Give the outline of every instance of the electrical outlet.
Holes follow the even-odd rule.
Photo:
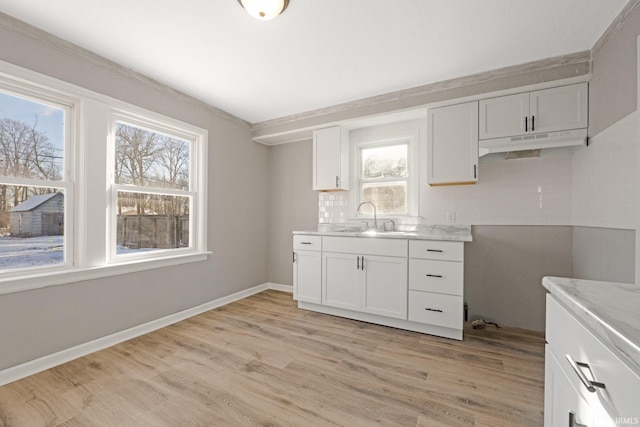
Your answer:
[[[446,219],[447,223],[455,223],[455,212],[453,211],[451,212],[446,212]]]

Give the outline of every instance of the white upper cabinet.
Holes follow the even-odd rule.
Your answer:
[[[349,176],[348,172],[349,154],[349,145],[348,132],[338,126],[323,129],[315,130],[313,134],[313,189],[320,191],[341,191],[349,189]]]
[[[478,146],[478,101],[429,109],[427,113],[427,183],[432,185],[469,184],[477,182]]]
[[[531,92],[530,99],[531,132],[537,133],[586,128],[588,125],[588,116],[587,112],[588,108],[587,96],[588,90],[586,83],[559,87]]]
[[[479,102],[479,140],[506,137],[527,134],[533,134],[586,128],[588,123],[587,106],[587,94],[588,88],[586,83],[570,85],[483,100]]]
[[[488,99],[480,101],[480,131],[479,139],[497,138],[515,135],[520,135],[526,133],[525,128],[525,120],[528,121],[529,111],[529,93],[523,93]]]

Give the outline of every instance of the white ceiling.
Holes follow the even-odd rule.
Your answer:
[[[0,11],[33,25],[253,123],[484,71],[590,49],[629,0],[291,0],[287,11],[272,21],[259,21],[249,16],[235,0],[0,0]]]

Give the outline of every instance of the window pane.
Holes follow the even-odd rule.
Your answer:
[[[377,209],[378,214],[407,214],[406,190],[407,186],[406,182],[389,182],[387,183],[367,183],[363,184],[363,192],[361,201],[369,201],[375,204]],[[373,208],[368,204],[361,207],[361,212],[365,214],[373,214]]]
[[[189,177],[190,145],[189,141],[171,137],[144,129],[121,123],[116,123],[115,182],[119,184],[130,184],[147,187],[189,190]]]
[[[376,179],[388,177],[407,177],[407,156],[408,144],[400,144],[381,147],[363,148],[361,152],[362,166],[362,179]]]
[[[0,271],[6,271],[21,268],[60,264],[64,263],[64,195],[61,190],[18,186],[0,185]]]
[[[61,180],[63,168],[65,123],[65,109],[40,103],[0,92],[0,176],[49,180]]]
[[[190,243],[189,213],[190,197],[126,192],[118,192],[117,199],[117,254],[135,253],[139,252],[189,247]]]

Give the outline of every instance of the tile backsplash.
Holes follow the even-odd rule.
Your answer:
[[[544,150],[539,158],[505,160],[503,153],[482,157],[479,163],[479,181],[476,185],[432,187],[425,184],[425,179],[420,180],[419,218],[399,218],[395,221],[401,226],[421,224],[443,224],[452,223],[470,225],[575,225],[635,229],[636,193],[636,177],[637,113],[633,113],[591,139],[588,147],[567,148]],[[319,193],[319,225],[325,228],[334,224],[362,226],[359,218],[353,218],[349,206],[349,192],[336,192],[332,193]]]

